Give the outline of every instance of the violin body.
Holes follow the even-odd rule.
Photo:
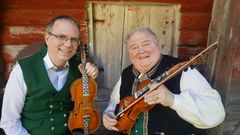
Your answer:
[[[137,104],[136,104],[130,108],[117,119],[118,121],[116,127],[120,132],[127,133],[130,131],[135,124],[138,117],[142,112],[146,112],[146,111],[151,109],[156,105],[148,105],[148,104],[144,102],[144,98],[143,98],[139,100]],[[133,96],[128,96],[122,99],[119,104],[119,110],[123,110],[135,101],[137,100],[135,98],[133,94]],[[138,91],[144,87],[148,84],[149,84],[150,80],[145,80],[138,86],[136,91]]]
[[[73,96],[72,97],[72,101],[74,101],[74,107],[73,111],[70,112],[70,115],[68,121],[68,127],[71,132],[73,132],[79,130],[84,130],[85,126],[84,119],[88,121],[89,121],[87,127],[88,127],[87,132],[88,134],[92,133],[98,129],[99,128],[101,119],[100,114],[98,109],[94,108],[93,104],[94,98],[96,94],[96,90],[97,86],[95,81],[90,79],[89,82],[89,95],[91,95],[92,96],[85,95],[87,96],[81,96],[84,95],[83,90],[82,79],[79,79],[75,81],[74,82],[71,86],[71,95],[75,95]],[[85,119],[84,117],[85,115]]]
[[[85,51],[82,50],[87,48],[82,48],[81,57],[82,62],[83,66],[82,71],[82,78],[75,80],[72,84],[70,88],[71,95],[72,97],[71,99],[74,103],[74,108],[70,113],[68,121],[68,127],[70,131],[74,134],[82,133],[85,135],[90,134],[97,130],[99,128],[101,120],[100,114],[98,109],[94,108],[93,102],[96,95],[97,87],[97,85],[95,81],[87,76],[86,69],[85,70],[86,62],[86,56]]]

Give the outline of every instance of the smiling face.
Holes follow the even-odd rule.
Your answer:
[[[52,27],[49,32],[51,33],[45,33],[45,40],[48,47],[48,53],[51,60],[55,66],[59,67],[64,66],[69,59],[74,56],[77,50],[78,45],[72,44],[72,43],[70,39],[79,39],[80,35],[78,27],[74,23],[69,20],[63,19],[58,19],[60,20],[56,20],[56,21]],[[68,40],[67,40],[63,42],[59,37],[66,36],[68,37]],[[57,35],[58,37],[57,37],[53,35]]]
[[[140,31],[137,31],[131,35],[127,42],[128,48],[128,52],[129,58],[133,65],[139,72],[143,73],[147,73],[150,69],[156,65],[160,58],[160,49],[158,43],[158,41],[152,37],[149,33]]]

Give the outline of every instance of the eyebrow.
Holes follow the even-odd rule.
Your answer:
[[[146,40],[140,43],[140,44],[148,42],[150,42],[150,40]],[[135,45],[137,44],[130,44],[130,46]]]

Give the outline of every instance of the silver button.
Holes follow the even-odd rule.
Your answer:
[[[68,115],[65,114],[62,116],[66,117]]]
[[[51,127],[51,130],[55,130],[55,127]]]
[[[52,111],[49,111],[49,114],[52,114]]]
[[[50,118],[50,121],[54,121],[54,118]]]
[[[50,105],[50,108],[53,108],[53,105]]]
[[[64,127],[67,127],[67,123],[64,123]]]

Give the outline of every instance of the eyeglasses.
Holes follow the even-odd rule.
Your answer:
[[[68,41],[69,40],[70,40],[71,44],[77,46],[80,44],[80,39],[76,38],[69,38],[68,36],[64,35],[57,35],[50,32],[46,32],[49,34],[53,36],[59,41],[62,43],[64,43]]]

